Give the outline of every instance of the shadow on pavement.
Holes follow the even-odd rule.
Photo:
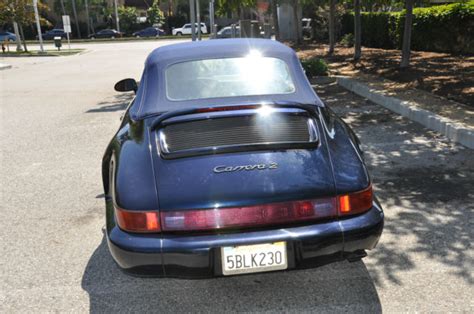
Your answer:
[[[86,113],[92,113],[109,112],[120,111],[125,110],[132,99],[133,99],[134,95],[133,93],[120,93],[115,95],[114,95],[112,100],[108,100],[100,102],[96,105],[99,107],[87,110]]]
[[[474,209],[474,160],[472,151],[449,141],[444,137],[413,122],[359,97],[336,85],[320,86],[316,90],[326,103],[352,127],[361,140],[367,165],[374,181],[376,193],[385,210],[385,222],[384,233],[378,246],[372,253],[366,263],[377,286],[382,286],[385,279],[397,285],[403,285],[402,274],[415,269],[419,271],[445,271],[470,285],[474,285],[472,249]]]
[[[378,294],[363,262],[348,263],[342,262],[328,265],[315,269],[231,277],[199,280],[168,279],[162,278],[140,278],[132,277],[121,272],[112,260],[104,237],[101,243],[90,258],[82,279],[82,288],[89,294],[90,304],[90,312],[95,313],[122,311],[127,312],[196,312],[253,311],[302,311],[355,310],[381,313],[381,307]]]

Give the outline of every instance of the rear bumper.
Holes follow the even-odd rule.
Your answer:
[[[168,235],[141,235],[125,233],[116,226],[107,231],[108,246],[113,257],[122,269],[130,273],[143,276],[159,276],[193,278],[201,278],[217,276],[222,276],[220,257],[220,247],[227,246],[244,245],[282,241],[286,241],[288,256],[288,269],[309,268],[330,262],[345,259],[353,253],[362,250],[371,249],[376,246],[383,230],[384,218],[383,212],[380,206],[374,203],[372,209],[361,215],[342,220],[299,227],[260,231],[252,231],[240,233],[213,235],[188,235],[184,236]]]

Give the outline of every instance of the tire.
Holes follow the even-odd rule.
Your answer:
[[[140,36],[138,35],[134,36],[137,38],[140,38]]]
[[[97,39],[93,36],[89,38],[92,40],[94,40]]]
[[[182,32],[177,32],[176,35],[178,36],[182,36]]]
[[[16,41],[11,38],[9,38],[8,40],[9,42],[13,42]]]
[[[115,36],[111,36],[111,39],[115,39]]]

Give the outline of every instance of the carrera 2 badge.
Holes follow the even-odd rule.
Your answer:
[[[266,163],[249,165],[229,166],[221,165],[223,166],[218,166],[214,167],[213,172],[216,173],[234,172],[238,171],[242,171],[263,170],[267,170],[277,169],[279,165],[275,162],[269,162],[271,163]]]

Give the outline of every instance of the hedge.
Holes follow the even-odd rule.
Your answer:
[[[452,4],[435,6],[426,8],[414,8],[413,13],[414,17],[413,21],[412,38],[411,46],[412,50],[463,53],[474,53],[474,0],[464,3],[456,3]],[[404,28],[405,11],[399,12],[365,12],[361,13],[362,40],[362,45],[367,47],[391,49],[400,49],[402,45],[402,41]],[[342,34],[353,33],[354,25],[354,17],[353,13],[348,13],[343,15],[342,20]]]

